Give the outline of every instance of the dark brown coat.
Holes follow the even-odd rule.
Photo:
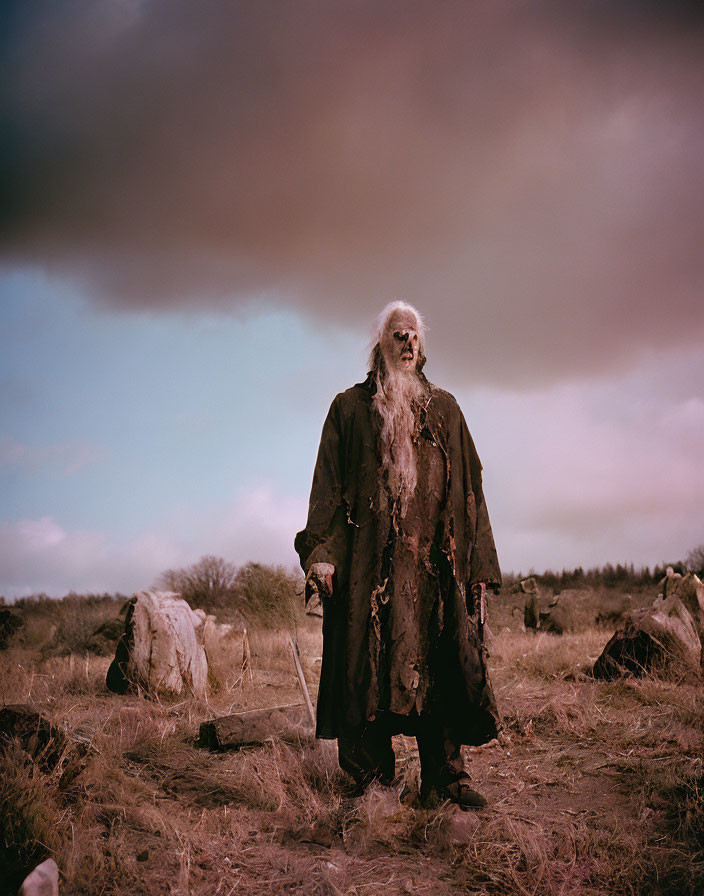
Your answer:
[[[372,668],[374,631],[371,622],[371,595],[381,583],[382,556],[390,523],[389,513],[380,499],[380,463],[377,420],[372,401],[374,386],[371,377],[335,397],[325,422],[314,474],[306,528],[297,535],[294,543],[305,572],[317,561],[335,565],[334,595],[325,603],[323,626],[324,644],[317,716],[317,735],[322,738],[355,737],[374,716],[378,699],[378,670]],[[446,484],[445,501],[434,559],[440,583],[439,596],[432,617],[432,638],[437,647],[430,669],[433,699],[428,711],[442,721],[452,721],[458,740],[467,744],[482,744],[496,735],[498,719],[493,693],[486,672],[481,626],[470,593],[471,584],[485,581],[489,588],[498,588],[501,579],[491,528],[482,490],[481,465],[461,411],[453,395],[432,386],[430,400],[421,419],[421,435],[439,446],[445,458]]]

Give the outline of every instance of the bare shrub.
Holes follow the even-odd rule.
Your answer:
[[[704,574],[704,544],[701,544],[689,551],[685,560],[687,568],[691,571],[700,575]]]
[[[55,617],[56,628],[52,639],[44,648],[45,655],[59,654],[85,656],[94,651],[94,637],[96,630],[106,623],[116,618],[123,602],[119,600],[85,595],[70,594],[57,603]]]
[[[222,619],[232,618],[240,614],[245,618],[250,626],[263,628],[290,627],[300,620],[302,614],[301,579],[283,567],[251,562],[238,569],[232,564],[219,557],[205,555],[197,563],[183,569],[169,570],[161,574],[154,586],[179,593],[192,607],[199,607],[216,614]]]
[[[27,648],[39,648],[44,656],[77,654],[84,656],[94,651],[93,635],[105,623],[117,619],[126,598],[122,595],[96,594],[80,595],[72,592],[62,598],[56,599],[42,595],[24,598],[16,602],[15,608],[22,616],[25,623],[13,644]]]
[[[240,611],[251,624],[270,629],[283,626],[289,628],[301,620],[303,613],[303,602],[300,596],[300,579],[282,566],[273,566],[257,563],[249,563],[238,571],[235,585],[236,603]]]
[[[155,582],[155,587],[164,590],[176,592],[193,607],[200,607],[209,611],[217,608],[228,602],[236,582],[237,570],[235,566],[222,558],[211,555],[205,555],[192,565],[179,569],[169,569],[162,573]]]

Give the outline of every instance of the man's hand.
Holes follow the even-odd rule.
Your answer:
[[[306,578],[306,604],[314,592],[319,595],[321,600],[326,599],[331,597],[333,592],[333,577],[335,572],[335,568],[332,564],[325,562],[318,562],[311,565]]]

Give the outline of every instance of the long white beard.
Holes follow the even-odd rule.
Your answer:
[[[399,499],[402,517],[404,516],[409,500],[414,493],[417,485],[417,466],[415,446],[413,441],[419,409],[427,394],[427,387],[414,371],[398,371],[394,369],[387,369],[384,379],[377,372],[376,383],[377,388],[373,401],[381,419],[380,442],[383,469],[387,472],[388,482],[392,497]]]

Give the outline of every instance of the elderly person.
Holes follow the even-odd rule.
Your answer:
[[[421,797],[449,798],[465,809],[485,806],[485,798],[470,786],[459,748],[464,744],[481,744],[497,736],[498,713],[486,670],[483,646],[485,593],[500,586],[500,572],[482,489],[481,465],[461,411],[453,396],[430,383],[424,375],[424,328],[419,312],[404,302],[393,302],[380,314],[367,379],[335,397],[325,421],[313,481],[306,528],[296,536],[295,546],[307,577],[307,593],[317,592],[323,599],[323,656],[317,711],[317,737],[338,739],[339,763],[363,787],[374,779],[390,784],[396,768],[391,736],[399,732],[417,737],[421,768]]]

